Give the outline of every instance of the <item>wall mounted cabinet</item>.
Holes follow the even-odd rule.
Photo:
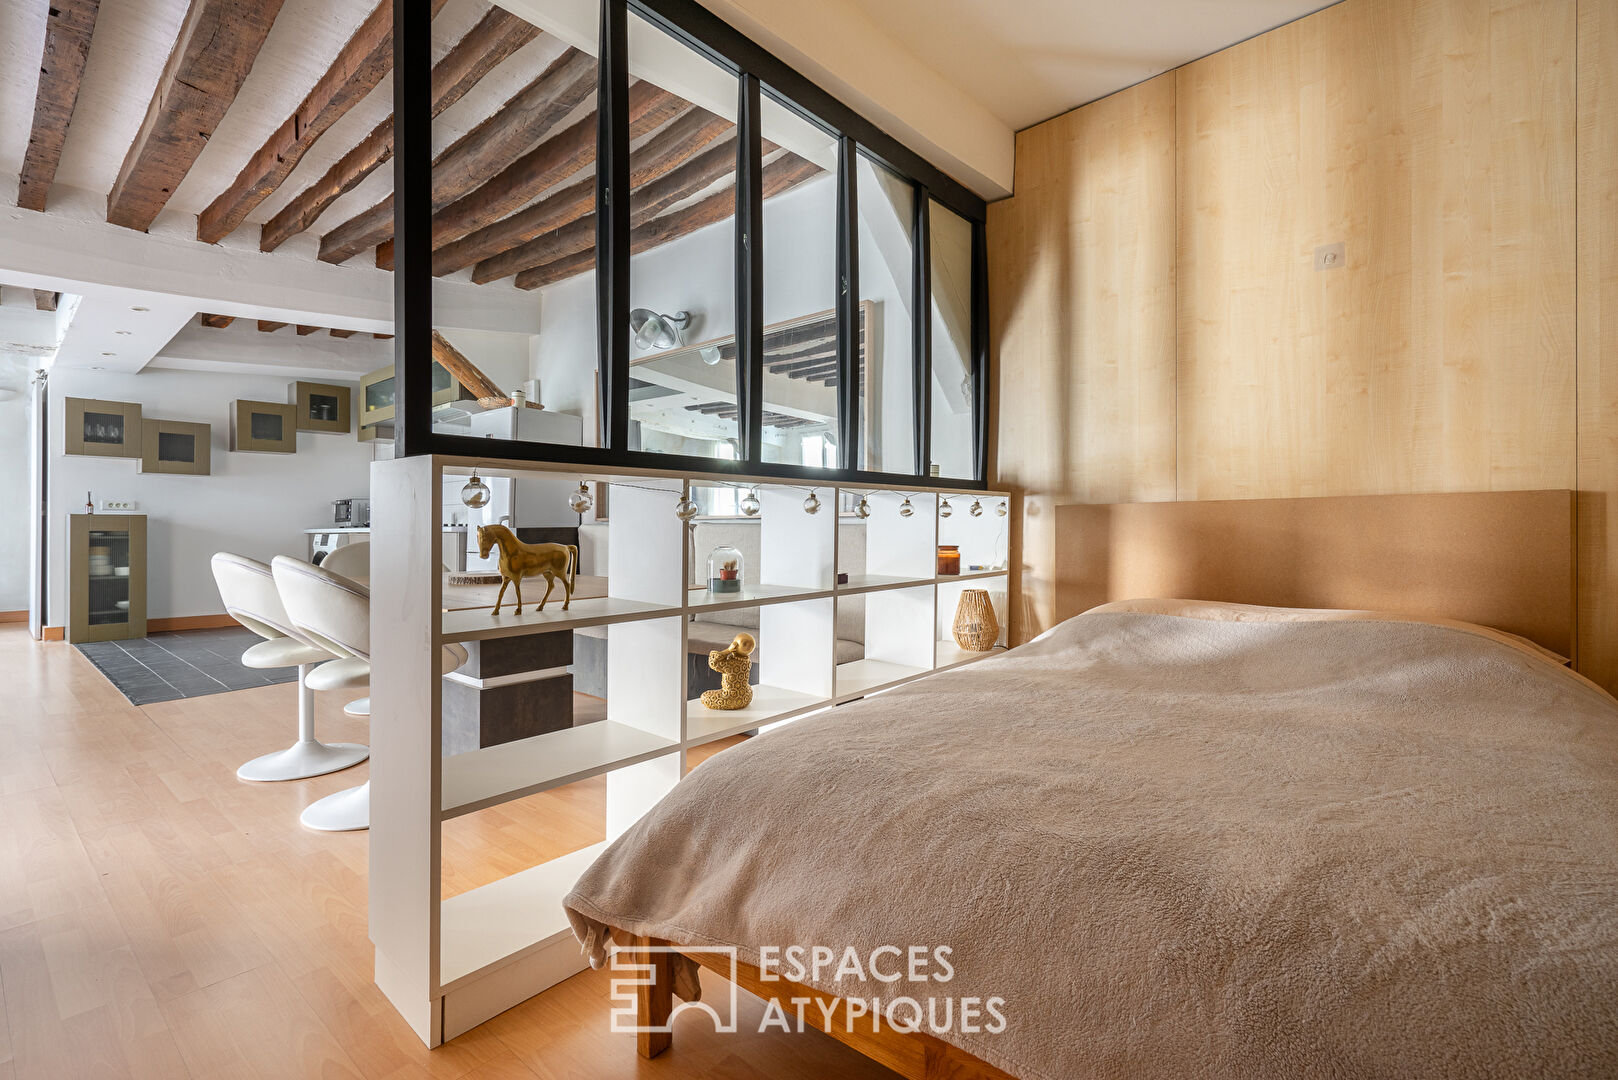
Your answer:
[[[390,438],[395,415],[395,367],[391,365],[374,370],[361,378],[360,385],[359,427],[358,440],[365,441],[380,438]],[[432,389],[431,406],[435,408],[474,396],[436,359],[432,365]]]
[[[94,399],[70,398],[65,398],[65,452],[69,454],[116,457],[140,457],[142,452],[143,430],[140,404]]]
[[[347,434],[351,428],[351,389],[348,385],[319,383],[299,380],[289,385],[287,398],[296,410],[296,430],[305,431]]]
[[[239,400],[232,403],[230,413],[230,451],[294,453],[296,449],[297,416],[293,404]]]
[[[147,419],[143,421],[142,451],[139,471],[145,473],[162,473],[208,475],[211,471],[211,424],[153,419]]]
[[[146,556],[147,518],[143,515],[99,514],[74,514],[69,517],[69,612],[65,639],[74,643],[141,638],[146,635]]]

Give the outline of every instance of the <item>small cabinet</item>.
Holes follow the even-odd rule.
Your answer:
[[[391,365],[374,370],[361,378],[360,386],[359,441],[367,441],[378,438],[392,438],[391,430],[395,417],[395,368]],[[432,366],[432,390],[431,405],[435,408],[472,396],[448,370],[435,360]]]
[[[139,472],[202,475],[211,474],[211,424],[153,419],[145,419],[143,423],[143,451],[139,468]]]
[[[351,387],[345,385],[300,381],[289,384],[288,399],[296,411],[296,429],[302,431],[337,433],[350,432]]]
[[[65,398],[65,448],[67,454],[118,457],[141,457],[143,430],[140,404],[96,399],[69,398]]]
[[[230,451],[294,453],[296,449],[296,410],[293,404],[238,400],[232,403],[230,414]]]
[[[143,515],[99,514],[70,514],[69,543],[69,614],[65,636],[70,643],[142,638],[146,633],[146,560],[147,518]]]

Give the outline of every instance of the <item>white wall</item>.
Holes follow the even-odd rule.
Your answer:
[[[31,520],[29,490],[29,414],[31,406],[26,390],[14,399],[0,402],[0,611],[23,611],[28,605],[30,563],[29,534]],[[13,388],[17,388],[23,376],[19,375],[7,382]]]
[[[163,370],[130,375],[61,368],[50,375],[50,397],[49,558],[48,624],[62,626],[66,615],[67,514],[83,511],[86,490],[100,498],[132,498],[148,519],[148,619],[222,612],[208,562],[215,551],[228,550],[266,561],[275,554],[305,555],[304,529],[331,523],[331,500],[368,494],[374,443],[359,443],[353,435],[298,433],[296,455],[228,452],[228,407],[236,399],[285,402],[289,380],[283,377],[227,375]],[[212,425],[211,476],[139,473],[136,460],[63,454],[65,399],[71,396],[140,402],[145,417],[206,422]]]
[[[453,328],[439,328],[444,337],[503,390],[509,393],[522,388],[523,382],[529,378],[530,335],[481,330]],[[392,363],[391,354],[377,366]]]

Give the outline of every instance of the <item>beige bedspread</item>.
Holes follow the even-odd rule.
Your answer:
[[[1074,618],[1013,653],[796,723],[732,749],[699,767],[588,870],[566,901],[574,927],[598,960],[606,927],[692,944],[733,944],[754,964],[761,946],[950,946],[955,978],[940,986],[802,979],[842,997],[1004,997],[1004,1032],[939,1035],[1021,1078],[1212,1077],[1618,1076],[1618,702],[1545,659],[1458,627],[1391,621],[1251,622],[1108,610]]]

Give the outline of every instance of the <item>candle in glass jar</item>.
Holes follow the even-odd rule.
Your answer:
[[[960,574],[961,558],[958,545],[939,545],[937,551],[937,573],[941,575],[956,575]]]

